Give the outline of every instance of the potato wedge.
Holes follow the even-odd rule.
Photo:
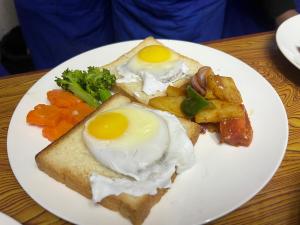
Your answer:
[[[181,110],[181,105],[182,101],[186,98],[184,96],[180,96],[176,97],[172,96],[159,96],[161,97],[157,97],[150,99],[148,104],[154,108],[165,111],[167,111],[177,116],[181,117],[185,117],[184,113]]]
[[[184,85],[180,87],[176,87],[169,85],[167,88],[166,92],[167,96],[175,97],[180,96],[185,96],[186,94],[186,85]]]
[[[218,99],[226,101],[233,103],[242,103],[242,98],[239,91],[236,86],[233,79],[231,77],[227,77],[216,75],[214,76],[208,76],[207,81],[207,89],[211,90],[212,91],[214,96]]]
[[[204,97],[209,100],[213,99],[217,99],[217,98],[212,91],[213,90],[208,89],[207,88],[206,93]]]
[[[220,122],[225,119],[234,118],[238,118],[243,117],[244,113],[244,108],[242,104],[230,103],[225,101],[217,100],[211,100],[211,101],[215,106],[214,108],[210,108],[204,109],[198,112],[195,116],[195,121],[198,123],[211,123]]]

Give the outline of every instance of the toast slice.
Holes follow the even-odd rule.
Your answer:
[[[109,69],[118,78],[122,75],[118,74],[117,67],[125,63],[130,59],[142,49],[147,46],[152,45],[164,45],[152,37],[147,37],[134,48],[117,59],[109,64],[102,66],[102,68]],[[117,85],[119,88],[130,96],[135,98],[138,101],[146,105],[150,99],[154,97],[161,96],[165,95],[165,92],[158,92],[153,95],[148,95],[142,91],[143,87],[143,82],[119,83],[117,81]],[[199,69],[202,65],[198,62],[192,59],[177,53],[179,56],[179,60],[183,61],[188,68],[187,77],[182,79],[176,81],[176,82],[172,83],[172,86],[178,87],[188,82],[190,77],[194,75]]]
[[[89,179],[92,172],[112,178],[118,178],[123,176],[105,167],[95,160],[85,145],[82,138],[82,131],[86,120],[93,116],[93,112],[91,115],[59,139],[51,144],[36,155],[35,159],[39,169],[43,171],[51,177],[62,183],[86,197],[92,200],[92,194]],[[149,213],[151,208],[159,201],[162,196],[166,193],[167,189],[160,189],[156,195],[133,196],[123,193],[117,196],[112,195],[105,198],[99,203],[106,208],[119,212],[122,215],[130,220],[135,225],[141,225]],[[96,112],[108,110],[130,103],[130,99],[120,94],[116,94],[98,108]],[[197,141],[200,130],[199,125],[193,122],[184,119],[180,119],[186,130],[189,137],[194,144]],[[175,173],[173,177],[175,179]]]

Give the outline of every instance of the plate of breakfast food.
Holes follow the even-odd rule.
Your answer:
[[[248,201],[269,182],[283,159],[288,139],[288,126],[286,113],[279,96],[269,83],[257,72],[245,63],[223,52],[198,44],[174,40],[159,40],[149,37],[143,40],[123,42],[102,47],[89,51],[70,59],[51,70],[31,87],[16,107],[9,126],[7,145],[10,165],[18,181],[27,193],[40,205],[61,218],[76,224],[142,224],[146,225],[155,224],[203,224],[225,215]]]
[[[278,46],[280,50],[287,59],[295,66],[300,69],[300,29],[299,31],[300,23],[300,15],[299,15],[292,17],[280,25],[276,32],[276,41]]]

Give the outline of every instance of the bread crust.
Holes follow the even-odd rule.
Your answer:
[[[111,109],[132,102],[129,98],[119,94],[115,94],[94,112],[63,136],[56,141],[52,143],[36,155],[35,159],[39,169],[43,171],[51,177],[60,182],[84,196],[90,199],[92,198],[92,194],[89,180],[90,174],[94,171],[105,176],[112,177],[122,177],[122,175],[116,173],[106,168],[94,159],[81,139],[81,131],[86,121],[97,112]],[[105,198],[100,202],[101,205],[111,210],[119,212],[123,216],[131,221],[133,225],[138,225],[142,224],[152,208],[161,198],[167,191],[169,189],[160,189],[156,195],[145,195],[136,197],[123,193],[117,196],[112,195]],[[194,144],[196,142],[200,132],[200,126],[193,122],[183,119],[179,119],[187,131],[188,136]],[[172,179],[175,180],[175,174]],[[71,143],[71,146],[67,145]]]

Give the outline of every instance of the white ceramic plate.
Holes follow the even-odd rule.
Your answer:
[[[278,46],[280,50],[290,62],[300,69],[300,15],[297,15],[287,20],[278,27],[276,34],[276,41]]]
[[[279,166],[284,155],[288,138],[288,126],[286,113],[280,98],[270,84],[259,74],[253,69],[239,60],[220,51],[201,45],[187,42],[170,40],[161,40],[167,46],[204,64],[212,67],[215,73],[233,77],[242,95],[244,102],[249,113],[254,132],[253,142],[249,148],[241,147],[237,148],[224,144],[220,145],[214,135],[207,134],[200,136],[196,146],[197,165],[177,178],[173,187],[167,193],[158,204],[154,206],[144,225],[157,224],[188,225],[204,223],[215,219],[237,208],[255,195],[271,178]],[[40,128],[27,125],[25,119],[27,113],[37,104],[46,102],[46,91],[57,87],[54,81],[55,76],[60,76],[61,72],[68,68],[75,69],[85,69],[89,66],[99,66],[110,62],[137,45],[139,41],[131,41],[106,46],[89,51],[66,61],[49,72],[31,87],[19,103],[12,117],[8,132],[8,156],[13,171],[17,179],[26,192],[37,202],[46,209],[60,217],[76,224],[111,224],[131,224],[118,214],[100,206],[96,206],[90,201],[51,178],[37,168],[34,158],[36,154],[50,143],[42,137]]]
[[[0,225],[19,225],[21,224],[9,216],[1,212],[0,213]]]

